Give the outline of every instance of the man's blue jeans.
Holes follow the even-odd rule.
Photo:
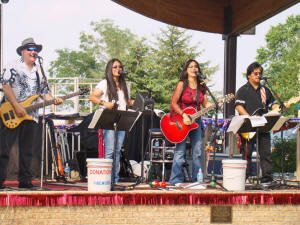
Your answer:
[[[103,135],[105,150],[105,158],[108,159],[113,159],[114,147],[114,130],[104,130],[103,128]],[[117,136],[116,153],[115,172],[115,182],[118,182],[119,178],[119,168],[120,154],[120,150],[123,144],[123,143],[125,136],[125,131],[117,131]]]
[[[202,134],[201,121],[200,119],[196,122],[199,126],[197,129],[190,131],[188,135],[190,138],[192,154],[192,182],[196,182],[197,180],[197,174],[199,170],[199,168],[203,169],[201,166],[202,144]],[[171,185],[175,185],[177,183],[182,183],[184,180],[184,176],[182,168],[182,166],[185,160],[186,146],[187,137],[180,143],[176,143],[176,148],[174,154],[172,169],[170,179],[170,183]]]

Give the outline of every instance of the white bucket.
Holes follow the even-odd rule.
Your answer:
[[[106,191],[110,191],[111,187],[111,182],[112,164],[113,160],[111,159],[87,158],[89,159],[85,160],[87,161],[88,185],[88,191],[98,191],[102,192]]]
[[[247,161],[245,160],[240,160],[234,159],[236,160],[222,160],[223,168],[223,186],[228,190],[232,190],[241,191],[245,190],[245,179],[246,173]]]

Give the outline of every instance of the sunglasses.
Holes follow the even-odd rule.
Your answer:
[[[196,65],[192,66],[194,65],[189,65],[191,66],[186,67],[190,69],[194,68],[198,69],[198,66]]]
[[[36,51],[37,53],[37,48],[35,47],[27,47],[27,49],[26,47],[27,51]]]
[[[111,68],[116,69],[118,68],[123,69],[123,66],[114,66]]]

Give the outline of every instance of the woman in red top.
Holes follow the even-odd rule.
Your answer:
[[[198,62],[194,60],[188,60],[185,65],[183,70],[181,73],[180,79],[173,94],[170,105],[171,115],[177,114],[182,115],[183,119],[183,123],[191,126],[192,122],[189,116],[182,111],[188,107],[192,107],[199,111],[202,105],[205,109],[209,105],[206,94],[206,89],[202,86],[200,82],[200,77],[196,75],[201,72]],[[200,168],[203,170],[201,167],[202,143],[202,129],[201,118],[195,121],[199,126],[197,129],[190,131],[188,135],[190,138],[191,147],[193,159],[192,172],[192,182],[197,182],[197,174]],[[186,145],[187,137],[181,142],[176,144],[170,179],[170,184],[174,185],[178,183],[182,183],[184,181],[184,177],[182,169],[182,166],[184,162],[184,158],[186,151]],[[197,88],[199,95],[199,100],[197,100]]]

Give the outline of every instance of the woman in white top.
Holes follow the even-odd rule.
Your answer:
[[[100,107],[111,109],[126,110],[128,106],[132,106],[134,101],[130,99],[130,88],[125,81],[124,75],[118,73],[123,70],[123,66],[120,60],[116,59],[111,59],[107,64],[105,74],[106,75],[105,79],[100,81],[90,95],[89,99],[95,104],[99,104]],[[105,150],[105,158],[109,159],[113,159],[114,143],[114,130],[103,130],[103,134]],[[118,182],[119,176],[118,169],[119,171],[120,150],[123,144],[125,136],[125,131],[117,131],[116,161],[115,164],[116,165],[115,172],[115,182]]]

